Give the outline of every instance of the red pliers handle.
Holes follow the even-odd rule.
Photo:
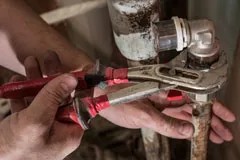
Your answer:
[[[16,82],[11,83],[7,83],[1,86],[0,87],[0,98],[14,99],[18,99],[26,97],[35,96],[36,96],[39,91],[49,82],[58,76],[52,76],[50,77],[32,80]],[[85,74],[84,72],[75,72],[73,73],[72,73],[78,80],[79,81],[78,86],[79,89],[87,89],[87,84],[84,78]]]
[[[14,99],[18,99],[32,96],[36,96],[39,91],[49,82],[58,76],[52,76],[50,77],[32,80],[16,82],[11,83],[7,83],[1,86],[0,87],[0,98]],[[78,79],[78,83],[77,90],[83,90],[88,89],[94,87],[98,84],[103,81],[108,81],[109,85],[113,85],[117,83],[128,82],[127,80],[126,82],[127,76],[127,69],[114,69],[109,67],[109,68],[104,69],[101,74],[96,74],[90,75],[86,74],[83,72],[72,72],[73,76],[74,76]],[[61,121],[74,122],[80,124],[77,117],[78,117],[77,110],[74,110],[73,105],[74,104],[70,104],[60,108],[56,118]]]
[[[39,91],[49,82],[58,76],[50,76],[50,77],[38,79],[19,82],[7,83],[1,86],[0,87],[0,98],[17,99],[32,96],[36,96]],[[110,84],[118,83],[122,83],[124,81],[116,81],[114,80],[122,79],[126,79],[127,77],[127,69],[115,69],[108,67],[110,68],[106,68],[103,72],[103,74],[99,75],[98,74],[88,75],[83,72],[74,72],[70,73],[73,74],[78,80],[78,84],[77,89],[82,90],[83,90],[94,87],[98,84],[103,81],[109,81]]]

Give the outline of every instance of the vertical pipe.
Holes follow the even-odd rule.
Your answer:
[[[135,61],[139,61],[151,59],[155,58],[159,53],[155,50],[154,41],[155,37],[152,28],[152,22],[159,21],[160,5],[160,0],[108,0],[108,5],[113,28],[113,30],[115,41],[120,51],[127,59]]]
[[[146,128],[142,128],[141,130],[143,142],[144,142],[144,146],[147,160],[170,160],[170,151],[168,139],[167,137],[162,136],[155,132],[151,130]],[[156,57],[156,58],[152,60],[138,61],[134,61],[128,60],[128,64],[130,67],[134,67],[145,64],[153,64],[157,63],[158,59],[158,57]]]
[[[197,103],[193,105],[193,123],[195,130],[192,140],[191,145],[191,160],[206,160],[207,158],[207,148],[209,135],[209,131],[211,119],[211,116],[212,104],[203,104]]]
[[[211,96],[211,100],[214,96],[214,94],[212,95],[197,95],[199,94],[195,95],[195,101],[196,101],[193,105],[193,113],[192,111],[193,119],[193,123],[195,131],[191,142],[191,160],[206,160],[207,158],[207,153],[209,134],[210,127],[211,121],[212,107],[213,103],[210,99]]]
[[[113,28],[113,30],[115,41],[121,53],[129,60],[128,62],[129,66],[136,66],[144,64],[153,64],[157,62],[158,58],[158,52],[155,48],[155,35],[152,28],[152,22],[157,22],[160,18],[160,0],[108,0],[108,5]],[[167,140],[165,137],[159,138],[157,133],[148,129],[142,129],[142,135],[144,143],[146,154],[147,160],[169,160],[169,148]],[[159,151],[164,151],[164,155]]]
[[[149,160],[170,160],[170,154],[168,138],[163,136],[159,136],[156,132],[154,132],[151,130],[143,128],[141,131],[143,137],[144,147],[145,145],[146,159]]]

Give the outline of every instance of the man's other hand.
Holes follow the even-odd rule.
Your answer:
[[[168,137],[180,139],[187,139],[191,138],[194,132],[194,129],[192,125],[192,106],[188,104],[189,100],[186,95],[182,101],[168,102],[166,93],[161,93],[152,96],[147,99],[138,101],[109,108],[101,112],[100,115],[112,122],[120,126],[128,128],[148,128]],[[213,106],[213,112],[211,124],[210,139],[213,142],[219,144],[223,143],[225,141],[230,141],[233,139],[233,135],[223,122],[234,122],[236,118],[234,114],[226,107],[220,103],[216,101]],[[125,85],[121,85],[110,87],[103,91],[98,88],[96,92],[96,96],[103,94],[114,92],[129,85],[127,84]]]
[[[35,98],[31,97],[26,99],[11,100],[12,108],[12,114],[0,123],[0,159],[17,160],[25,160],[32,159],[36,160],[45,159],[51,160],[52,159],[63,159],[72,152],[79,146],[83,132],[83,131],[79,125],[67,123],[62,123],[55,120],[55,116],[59,107],[70,95],[74,91],[78,81],[72,76],[68,74],[63,75],[58,77],[46,85]],[[28,57],[25,62],[27,77],[32,79],[41,77],[41,74],[37,60],[33,57]],[[56,60],[56,55],[52,53],[46,60],[46,70],[48,74],[58,73],[61,66],[59,66],[60,62]],[[11,81],[18,81],[20,77],[14,76]],[[26,102],[31,104],[27,107]]]

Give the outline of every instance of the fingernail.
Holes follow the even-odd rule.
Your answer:
[[[61,87],[67,92],[72,92],[76,87],[78,82],[76,78],[68,74],[66,74],[62,76],[65,76],[61,83]]]
[[[226,140],[227,141],[232,141],[234,138],[232,134],[229,134],[229,135]]]
[[[230,122],[232,123],[236,121],[236,117],[233,113],[233,116],[230,116]]]
[[[187,137],[188,138],[192,136],[193,134],[193,126],[191,124],[187,123],[183,123],[181,127],[179,129],[179,133]]]

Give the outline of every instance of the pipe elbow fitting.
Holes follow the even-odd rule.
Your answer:
[[[193,44],[197,44],[202,47],[206,47],[214,44],[215,42],[216,33],[215,28],[215,23],[214,25],[213,21],[205,19],[201,19],[203,20],[196,20],[188,21],[190,33],[191,33],[191,38],[190,42],[191,42],[189,46],[191,46]]]

